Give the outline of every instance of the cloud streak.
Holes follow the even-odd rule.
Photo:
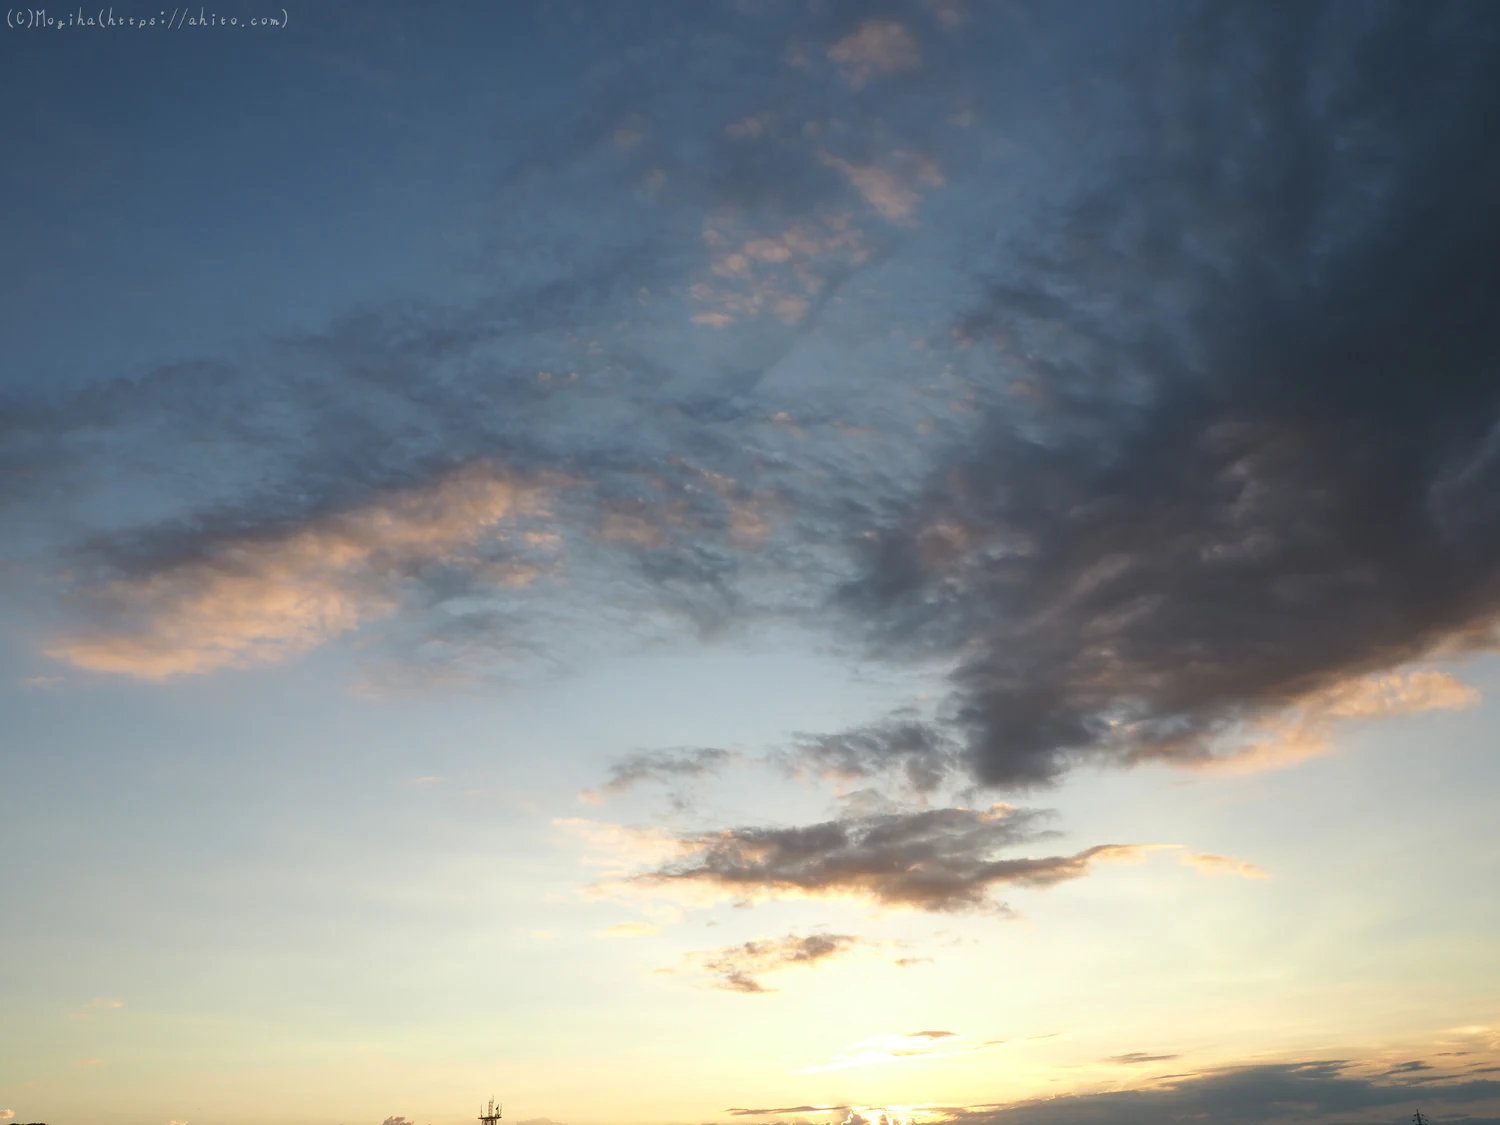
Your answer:
[[[462,556],[509,517],[539,512],[540,489],[511,479],[490,465],[476,464],[453,473],[431,486],[394,493],[374,503],[274,534],[220,541],[199,556],[135,577],[113,579],[96,594],[106,624],[61,638],[47,654],[87,670],[158,679],[283,660],[395,610],[402,576],[432,564],[478,564]],[[536,574],[532,568],[518,564],[491,568],[499,580],[523,585]]]
[[[746,827],[682,836],[677,842],[681,857],[600,889],[608,891],[678,891],[708,899],[854,898],[888,908],[941,912],[1004,912],[1008,909],[990,896],[1000,887],[1044,888],[1085,876],[1096,862],[1135,859],[1154,845],[1099,845],[1071,855],[1001,859],[995,852],[1056,834],[1040,827],[1046,813],[997,805],[985,811],[949,808],[855,816],[792,828]]]
[[[729,751],[712,748],[694,748],[680,750],[639,752],[625,756],[612,764],[606,781],[596,788],[581,791],[578,798],[586,804],[598,804],[608,797],[619,796],[644,783],[669,784],[684,781],[698,781],[717,774],[734,761],[735,755]]]

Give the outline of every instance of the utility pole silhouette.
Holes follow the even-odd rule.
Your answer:
[[[1418,1110],[1413,1116],[1413,1125],[1430,1125],[1428,1119]]]
[[[484,1125],[498,1125],[502,1116],[500,1106],[491,1098],[487,1107],[481,1107],[481,1112],[478,1119]]]

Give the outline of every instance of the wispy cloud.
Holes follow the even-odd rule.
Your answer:
[[[118,1010],[124,1007],[124,1002],[118,999],[100,998],[94,998],[85,1005],[81,1011],[69,1014],[69,1018],[80,1020],[92,1019],[102,1011]]]
[[[428,564],[463,561],[461,556],[509,516],[537,512],[542,492],[537,485],[516,481],[497,468],[481,463],[466,467],[427,487],[393,493],[376,502],[276,534],[219,541],[202,555],[136,578],[115,579],[96,593],[110,624],[62,638],[47,653],[84,669],[157,679],[287,659],[395,609],[402,573]],[[516,583],[528,582],[535,571],[519,564],[507,576]]]
[[[1361,677],[1339,682],[1300,699],[1283,711],[1251,723],[1244,739],[1201,758],[1190,758],[1186,764],[1220,772],[1246,772],[1282,767],[1331,752],[1334,729],[1340,724],[1440,710],[1460,710],[1477,706],[1481,697],[1479,691],[1448,673],[1427,669],[1416,669]]]
[[[1270,877],[1263,869],[1252,863],[1227,856],[1211,853],[1186,853],[1180,858],[1183,864],[1194,868],[1206,875],[1237,875],[1245,878],[1258,879],[1265,879]]]
[[[748,994],[758,994],[776,991],[762,983],[761,977],[792,968],[808,968],[848,954],[866,942],[853,935],[830,933],[815,933],[803,936],[789,935],[781,938],[752,940],[741,944],[689,955],[686,960],[690,971],[709,975],[717,988]]]
[[[896,154],[898,165],[896,170],[876,165],[859,165],[822,151],[818,156],[825,164],[844,175],[871,207],[886,220],[895,223],[908,223],[921,199],[917,186],[940,187],[946,182],[933,161],[902,153]]]
[[[637,752],[624,757],[611,764],[608,780],[597,788],[582,790],[578,798],[586,804],[600,804],[606,797],[618,796],[643,783],[670,783],[701,780],[718,773],[734,761],[735,755],[730,751],[712,748],[687,749]]]
[[[1146,1063],[1169,1061],[1182,1057],[1177,1054],[1153,1054],[1142,1052],[1131,1052],[1124,1054],[1109,1057],[1104,1061],[1124,1065],[1138,1065]]]
[[[1045,813],[997,805],[987,810],[948,808],[854,816],[796,828],[746,827],[678,837],[675,844],[679,857],[659,866],[598,885],[599,893],[664,892],[696,900],[788,898],[855,898],[886,907],[942,912],[1006,911],[989,893],[1000,886],[1043,888],[1085,876],[1096,862],[1134,859],[1155,845],[1099,845],[1074,854],[1043,857],[999,858],[998,851],[1056,834],[1041,827]]]
[[[922,64],[922,55],[916,40],[903,24],[891,19],[869,19],[857,29],[828,47],[827,55],[852,88],[859,89],[872,80],[919,68]]]

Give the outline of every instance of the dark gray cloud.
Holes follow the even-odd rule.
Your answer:
[[[865,942],[852,934],[816,933],[804,936],[792,935],[777,939],[761,939],[693,955],[690,959],[699,970],[713,977],[717,988],[749,994],[757,994],[775,991],[762,983],[760,976],[795,967],[808,967],[845,955]]]
[[[1052,1099],[1013,1106],[955,1112],[954,1121],[1016,1125],[1132,1125],[1213,1121],[1217,1125],[1276,1125],[1298,1121],[1312,1125],[1385,1125],[1394,1120],[1407,1120],[1419,1108],[1441,1120],[1473,1125],[1488,1125],[1500,1119],[1500,1082],[1462,1079],[1415,1088],[1363,1077],[1343,1060],[1256,1066],[1206,1072],[1181,1078],[1151,1088]]]
[[[949,808],[853,816],[797,828],[743,827],[681,837],[687,856],[631,878],[628,882],[648,886],[687,885],[750,900],[764,896],[862,897],[880,905],[943,912],[1007,910],[989,896],[993,889],[1004,886],[1045,887],[1086,875],[1095,860],[1132,856],[1136,845],[1099,845],[1071,855],[999,859],[996,852],[1056,834],[1041,827],[1047,813],[998,805],[989,811]]]
[[[834,734],[799,734],[790,748],[775,757],[787,771],[847,782],[895,775],[917,793],[929,793],[938,788],[962,765],[962,744],[945,729],[911,714],[899,713],[881,721]]]
[[[993,259],[989,296],[960,327],[1007,393],[972,443],[957,450],[873,547],[867,573],[844,590],[846,605],[869,625],[877,650],[953,656],[956,717],[980,777],[994,784],[1044,781],[1080,759],[1202,758],[1223,731],[1345,680],[1431,655],[1492,643],[1500,599],[1500,238],[1500,151],[1500,12],[1480,3],[1437,7],[1235,4],[1152,9],[1172,16],[1166,35],[1117,59],[1121,143],[1108,173],[1061,207],[1052,230]]]

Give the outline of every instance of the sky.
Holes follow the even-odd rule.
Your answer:
[[[1500,1122],[1500,632],[1500,9],[1490,3],[747,0],[265,5],[10,11],[0,41],[0,815],[0,1125],[459,1125],[494,1096],[511,1125],[1353,1125]]]

